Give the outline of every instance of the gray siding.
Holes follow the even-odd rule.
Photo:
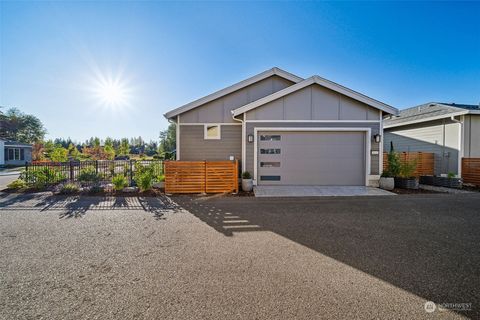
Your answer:
[[[387,153],[390,149],[390,142],[393,142],[395,151],[406,152],[427,152],[435,154],[435,174],[439,174],[452,172],[458,174],[458,161],[460,145],[459,144],[459,124],[455,123],[448,119],[443,119],[422,123],[399,127],[385,129],[384,138],[384,149]]]
[[[231,110],[235,109],[285,88],[293,84],[293,82],[277,76],[272,76],[246,87],[196,108],[180,115],[180,123],[233,123],[236,122],[232,119]]]
[[[233,155],[236,159],[241,160],[242,125],[225,125],[221,126],[221,140],[204,140],[204,125],[180,125],[180,160],[188,161],[197,160],[229,160],[229,156]]]
[[[323,87],[317,84],[314,84],[307,87],[247,112],[247,120],[350,120],[380,120],[380,113],[378,109],[372,107],[331,90]]]
[[[271,122],[247,122],[246,127],[246,135],[254,134],[254,128],[267,127],[291,127],[295,128],[302,127],[325,127],[329,128],[340,127],[354,127],[371,128],[372,137],[380,131],[380,127],[379,123],[352,122],[346,123],[331,123],[326,122],[322,123],[302,122],[289,122],[285,123]],[[250,143],[246,142],[246,170],[253,174],[255,165],[254,160],[254,143]],[[379,155],[371,155],[371,175],[379,175]],[[371,141],[371,150],[367,150],[367,152],[375,151],[379,151],[379,144]]]
[[[473,158],[480,157],[480,115],[466,115],[464,121],[464,157],[469,157]]]

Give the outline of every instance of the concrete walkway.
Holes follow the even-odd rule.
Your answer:
[[[368,196],[391,195],[396,195],[396,194],[377,188],[361,186],[254,186],[254,192],[256,197],[309,197],[332,196]]]

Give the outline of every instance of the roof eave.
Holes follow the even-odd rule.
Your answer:
[[[398,115],[399,111],[395,108],[350,89],[318,76],[314,76],[303,80],[303,81],[260,99],[239,108],[232,110],[232,115],[237,116],[270,102],[285,96],[315,83],[319,85],[344,95],[383,111],[389,114]]]
[[[188,111],[207,103],[220,98],[226,95],[241,89],[257,82],[265,79],[275,75],[291,81],[297,83],[304,79],[281,69],[277,67],[275,67],[261,73],[230,86],[220,90],[175,109],[168,112],[164,114],[164,118],[170,119],[180,114]]]
[[[469,114],[479,114],[480,116],[480,110],[464,110],[466,111],[453,112],[444,114],[437,116],[423,118],[394,124],[388,124],[388,121],[384,123],[384,127],[385,129],[397,127],[426,122],[452,117],[453,116],[457,116]]]

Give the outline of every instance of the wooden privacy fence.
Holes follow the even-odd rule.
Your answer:
[[[416,161],[416,169],[414,172],[414,176],[434,175],[434,153],[414,152],[397,152],[401,163],[405,163],[407,161]],[[383,166],[384,170],[388,169],[388,154],[384,152],[383,159]]]
[[[238,192],[238,160],[233,161],[169,161],[165,162],[165,192],[173,194],[176,193],[213,193]]]
[[[462,174],[463,182],[465,183],[469,183],[477,185],[480,185],[480,158],[462,158]]]

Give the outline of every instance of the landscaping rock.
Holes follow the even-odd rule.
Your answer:
[[[128,193],[133,193],[138,192],[138,187],[127,187],[123,189],[123,192]]]

